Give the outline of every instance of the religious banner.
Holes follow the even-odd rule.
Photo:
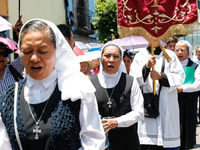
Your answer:
[[[168,63],[171,59],[159,41],[161,40],[167,42],[169,37],[176,35],[184,35],[188,34],[194,31],[196,27],[198,30],[197,0],[171,0],[173,1],[167,0],[118,0],[118,32],[120,37],[126,37],[131,35],[142,36],[148,41],[151,47],[152,57],[154,54],[154,48],[159,47],[162,49],[164,57],[165,57]],[[153,91],[154,95],[156,94],[155,89],[155,80],[153,80]],[[154,65],[152,68],[154,72]]]
[[[137,35],[145,37],[149,41],[153,37],[159,38],[161,40],[167,42],[166,39],[170,36],[183,34],[187,34],[193,30],[194,28],[198,26],[193,23],[197,22],[198,17],[197,12],[197,0],[172,0],[174,1],[166,0],[118,0],[118,32],[120,37],[124,37],[132,35]]]

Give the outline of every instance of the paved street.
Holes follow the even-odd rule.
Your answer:
[[[195,146],[192,150],[200,150],[200,123],[197,125],[196,136],[196,140],[197,144]],[[197,111],[200,113],[200,110]],[[199,104],[196,105],[199,106]],[[200,122],[200,120],[198,121]],[[199,100],[198,101],[199,103]],[[198,107],[198,109],[199,109],[199,108]]]
[[[200,150],[200,124],[197,125],[197,130],[196,134],[197,136],[196,137],[197,143],[193,149],[191,150]]]

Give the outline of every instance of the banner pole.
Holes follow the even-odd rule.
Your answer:
[[[153,94],[155,95],[156,94],[155,87],[155,80],[153,80]],[[151,53],[153,57],[154,55],[154,47],[152,42],[151,47]],[[153,72],[155,69],[153,65],[152,70]]]

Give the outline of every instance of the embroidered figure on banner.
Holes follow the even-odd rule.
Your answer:
[[[155,24],[153,25],[155,26],[150,29],[155,32],[157,34],[159,30],[162,30],[162,27],[159,26],[159,24],[163,24],[168,23],[171,21],[180,22],[185,20],[185,16],[187,20],[188,19],[190,18],[187,15],[191,13],[191,7],[189,1],[190,0],[186,0],[184,4],[182,5],[178,5],[175,9],[173,15],[174,16],[167,16],[169,15],[162,13],[164,12],[159,12],[159,9],[155,9],[158,8],[161,6],[157,0],[154,0],[154,2],[152,6],[150,6],[156,8],[154,9],[152,14],[147,14],[145,17],[141,18],[139,16],[139,12],[138,14],[137,8],[132,8],[128,7],[128,4],[129,0],[123,0],[124,7],[123,8],[123,15],[125,19],[126,17],[126,22],[130,24],[131,25],[135,25],[141,23],[146,25],[150,25]]]

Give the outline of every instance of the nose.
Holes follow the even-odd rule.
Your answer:
[[[109,61],[112,62],[114,61],[114,57],[112,56],[111,55]]]
[[[30,60],[33,62],[38,62],[40,59],[41,58],[37,55],[38,54],[34,52],[31,57]]]

